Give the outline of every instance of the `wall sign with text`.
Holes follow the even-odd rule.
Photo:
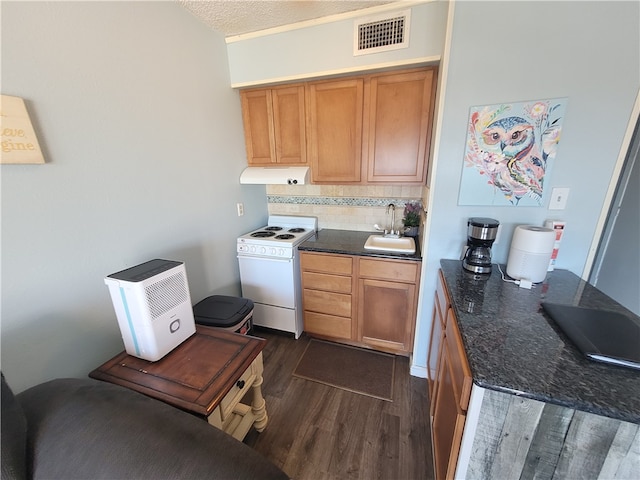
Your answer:
[[[45,163],[35,132],[33,128],[23,99],[19,97],[1,95],[0,108],[0,128],[1,134],[0,163],[5,164],[41,164]]]

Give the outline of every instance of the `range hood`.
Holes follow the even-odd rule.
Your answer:
[[[308,177],[309,167],[272,167],[248,167],[241,173],[240,180],[240,184],[268,184],[303,185],[308,182]]]

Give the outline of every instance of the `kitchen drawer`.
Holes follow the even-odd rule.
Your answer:
[[[439,307],[439,311],[442,316],[443,323],[446,323],[446,319],[448,314],[448,310],[451,305],[450,298],[448,294],[443,275],[442,270],[438,270],[438,278],[436,288],[436,295],[435,300]]]
[[[460,408],[465,412],[468,406],[472,383],[472,379],[463,344],[452,309],[449,309],[446,327],[445,341],[450,353],[451,371],[453,386],[459,399]]]
[[[346,317],[351,317],[352,312],[351,305],[352,300],[350,295],[314,290],[304,289],[303,294],[303,300],[304,310]]]
[[[304,327],[305,331],[316,334],[347,339],[351,338],[352,329],[351,318],[306,311],[304,313]]]
[[[307,288],[348,294],[352,293],[352,280],[350,276],[345,276],[331,275],[304,271],[302,275],[303,287]]]
[[[359,276],[363,277],[413,283],[417,281],[419,271],[420,263],[416,262],[384,260],[374,260],[362,258],[359,261]]]
[[[341,275],[352,275],[352,270],[353,261],[352,257],[344,255],[334,255],[318,254],[303,252],[301,256],[301,269],[304,271],[310,271]]]

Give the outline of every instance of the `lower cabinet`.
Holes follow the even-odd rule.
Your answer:
[[[429,389],[431,408],[431,431],[436,480],[462,478],[470,480],[528,478],[544,479],[565,478],[637,478],[639,425],[555,404],[544,402],[505,392],[492,390],[473,385],[464,347],[443,276],[440,271],[437,285],[432,332],[428,357]],[[435,361],[435,373],[431,373]]]
[[[471,393],[472,379],[464,348],[442,275],[440,273],[436,293],[434,313],[428,360],[428,369],[431,373],[431,364],[436,363],[436,373],[434,378],[430,378],[429,386],[432,440],[436,479],[454,479]],[[440,312],[443,307],[446,312]],[[434,354],[436,347],[438,354]]]
[[[440,374],[440,383],[434,408],[432,427],[435,471],[437,479],[452,479],[461,442],[466,415],[461,409],[457,400],[451,368],[451,355],[445,343],[442,353],[442,362]]]
[[[382,350],[410,355],[413,345],[413,336],[417,303],[417,286],[419,281],[420,263],[390,260],[376,260],[360,257],[358,275],[358,341],[364,344],[376,347]]]
[[[346,255],[337,255],[312,252],[301,252],[301,261],[304,319],[304,329],[308,334],[403,355],[408,355],[412,352],[420,269],[420,262],[397,260],[384,260]]]
[[[336,339],[350,340],[354,338],[355,330],[354,313],[355,303],[353,299],[353,257],[345,255],[332,255],[307,252],[300,252],[303,294],[304,330],[309,334],[330,337]]]
[[[432,418],[433,416],[438,384],[436,375],[439,369],[440,353],[440,348],[443,344],[446,324],[446,316],[451,306],[450,298],[447,292],[441,270],[438,275],[438,279],[435,297],[427,362],[427,373],[429,392],[429,398],[432,399],[430,405],[430,413]]]

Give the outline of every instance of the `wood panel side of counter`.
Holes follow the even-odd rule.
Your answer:
[[[461,473],[468,479],[505,478],[534,478],[538,479],[571,478],[635,478],[640,460],[640,425],[491,390],[484,389],[481,407],[473,439],[473,445],[465,474],[460,471],[456,472],[456,477]]]

